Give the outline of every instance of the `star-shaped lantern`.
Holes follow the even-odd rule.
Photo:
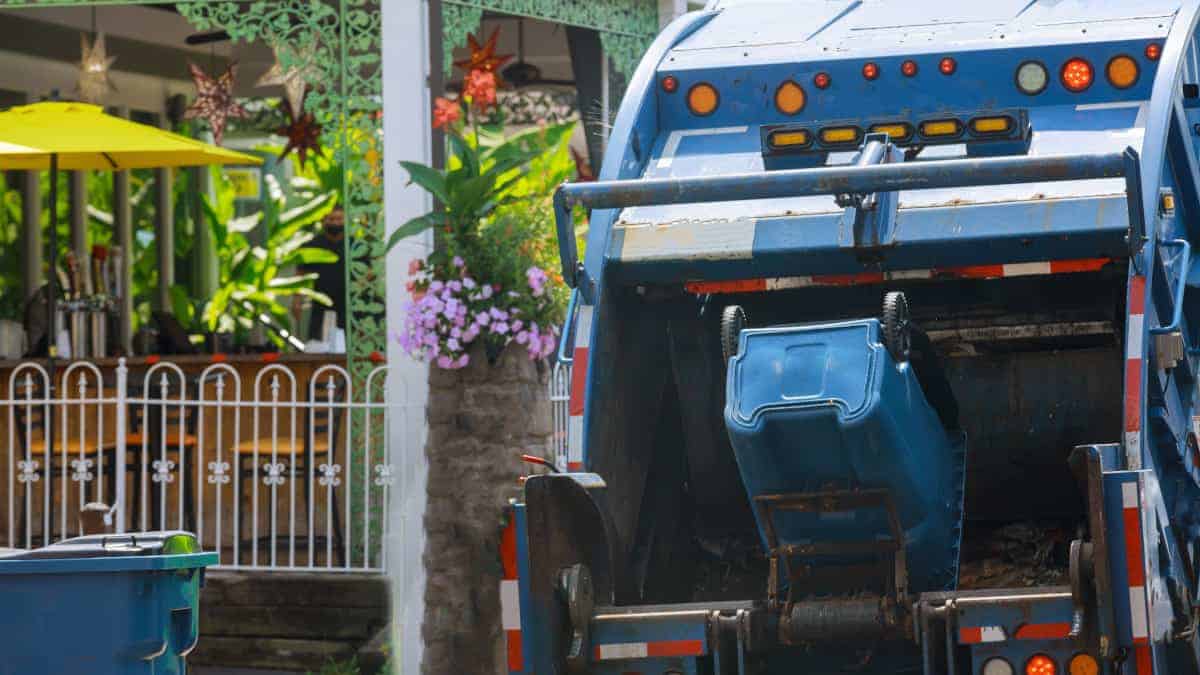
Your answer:
[[[213,78],[193,63],[189,63],[189,69],[197,91],[197,97],[184,113],[184,119],[202,118],[208,122],[212,130],[215,143],[219,145],[222,141],[224,129],[229,118],[247,118],[250,114],[234,100],[233,85],[236,72],[236,63],[231,63],[219,77]]]
[[[317,79],[320,73],[315,65],[312,52],[302,53],[298,50],[286,55],[294,58],[281,58],[282,47],[276,47],[274,51],[275,55],[275,64],[255,82],[257,87],[280,86],[284,89],[286,99],[294,111],[303,111],[303,101],[308,83]],[[300,65],[284,66],[284,61],[301,64]]]
[[[281,104],[288,121],[286,125],[277,129],[274,133],[287,139],[285,147],[279,158],[281,160],[295,149],[302,167],[306,164],[308,151],[319,152],[321,148],[319,142],[322,126],[316,122],[312,113],[303,111],[303,99],[307,94],[307,89],[302,96],[300,106],[294,110],[288,100],[283,100]],[[301,111],[297,115],[296,110]]]
[[[454,65],[465,72],[469,72],[473,70],[480,70],[494,73],[499,83],[499,68],[512,59],[513,54],[503,55],[496,55],[499,27],[491,33],[486,42],[481,45],[478,38],[473,34],[468,34],[468,45],[470,52],[469,58],[463,60],[455,61]]]
[[[94,42],[90,44],[86,34],[81,34],[81,56],[77,87],[80,99],[85,102],[95,104],[101,103],[105,97],[116,89],[109,77],[110,68],[117,58],[107,56],[104,33],[98,33],[95,38]]]

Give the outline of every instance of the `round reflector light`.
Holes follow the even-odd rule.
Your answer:
[[[1056,675],[1056,664],[1050,657],[1044,654],[1036,654],[1027,661],[1025,667],[1025,675]]]
[[[1084,91],[1090,87],[1094,78],[1093,66],[1083,58],[1072,58],[1064,64],[1060,75],[1064,87],[1070,91],[1076,93]]]
[[[692,113],[698,116],[706,116],[715,111],[719,104],[719,95],[716,89],[711,85],[707,83],[700,83],[695,85],[688,91],[687,98],[687,104]]]
[[[661,79],[661,86],[664,92],[669,93],[673,93],[677,91],[679,82],[676,77],[669,75]]]
[[[873,62],[869,62],[864,64],[862,69],[862,73],[865,79],[870,80],[874,80],[878,78],[880,73],[879,66]]]
[[[918,66],[916,62],[911,60],[905,60],[901,66],[901,71],[904,76],[909,77],[914,77],[918,72]]]
[[[1157,61],[1161,57],[1162,49],[1161,44],[1157,43],[1149,43],[1145,49],[1145,54],[1146,58],[1152,61]]]
[[[802,87],[792,80],[787,80],[780,85],[776,91],[775,96],[775,105],[780,112],[786,115],[794,115],[800,112],[805,107],[806,101],[806,95]]]
[[[948,56],[941,59],[939,63],[939,71],[945,75],[952,75],[956,72],[957,64],[954,58]]]
[[[1049,77],[1047,69],[1041,63],[1034,61],[1026,61],[1019,66],[1016,73],[1016,84],[1021,92],[1028,95],[1036,95],[1045,90],[1048,84]]]
[[[1068,669],[1069,675],[1098,675],[1099,671],[1099,665],[1095,658],[1087,654],[1077,654],[1070,660]]]
[[[831,76],[825,72],[819,72],[814,77],[813,82],[816,87],[823,90],[829,87],[831,83]]]
[[[1014,670],[1009,662],[1002,658],[996,657],[985,662],[981,671],[981,675],[1014,675]]]
[[[1137,82],[1139,75],[1139,66],[1133,58],[1127,55],[1118,55],[1109,61],[1106,70],[1108,80],[1115,88],[1126,89],[1132,86]]]

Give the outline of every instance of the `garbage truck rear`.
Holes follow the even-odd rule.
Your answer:
[[[1197,443],[1197,360],[1200,356],[1200,278],[1191,251],[1200,238],[1200,60],[1196,43],[1198,4],[1179,0],[995,0],[985,3],[882,0],[718,0],[675,21],[658,36],[631,78],[612,131],[599,181],[564,185],[554,199],[564,276],[574,289],[560,359],[572,365],[568,467],[528,479],[506,536],[505,624],[509,672],[674,675],[893,673],[1002,675],[1200,673],[1200,447]],[[575,251],[575,219],[589,210],[586,258]]]

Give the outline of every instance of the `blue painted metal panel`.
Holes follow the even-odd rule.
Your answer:
[[[896,364],[881,343],[880,322],[874,319],[842,323],[743,330],[738,354],[729,362],[725,422],[749,497],[820,492],[835,484],[846,489],[884,489],[889,492],[906,539],[913,590],[939,590],[954,583],[957,563],[962,463],[907,363]],[[889,535],[886,513],[875,509],[836,513],[780,512],[772,524],[780,544],[873,541]],[[759,520],[760,531],[769,526]]]
[[[513,516],[515,520],[517,557],[518,585],[523,662],[527,665],[531,663],[531,655],[542,653],[548,646],[540,644],[539,638],[546,632],[533,629],[537,619],[533,617],[530,581],[530,554],[528,542],[528,531],[526,507],[524,503],[514,503],[513,508]],[[522,674],[529,671],[525,669],[520,671],[510,671],[510,673]]]

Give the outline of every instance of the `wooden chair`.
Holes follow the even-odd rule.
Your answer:
[[[54,409],[54,405],[46,406],[42,392],[38,390],[29,395],[32,402],[28,405],[18,400],[13,403],[15,428],[12,433],[16,437],[19,454],[18,461],[23,463],[27,457],[38,465],[34,471],[49,494],[49,519],[51,533],[55,522],[54,490],[64,468],[71,473],[90,473],[97,469],[99,455],[109,449],[93,438],[80,439],[78,435],[68,433],[66,438],[61,438],[62,432],[61,426],[54,426],[53,412],[47,420],[47,408]],[[22,500],[21,529],[17,540],[24,541],[28,533],[25,529],[29,496],[35,481],[24,481],[25,496]],[[107,479],[110,495],[115,493],[115,471],[109,470],[103,478]],[[85,482],[91,483],[92,496],[96,495],[99,489],[94,479]],[[77,466],[73,463],[81,459],[86,462],[91,462],[91,466]],[[50,439],[47,435],[47,429],[52,429]],[[61,536],[66,537],[66,532],[60,532]]]
[[[290,433],[273,440],[270,436],[260,436],[242,440],[235,447],[242,498],[237,502],[238,534],[243,552],[251,549],[253,542],[242,539],[242,530],[246,520],[243,507],[244,497],[253,491],[244,484],[246,480],[262,480],[265,464],[271,463],[273,458],[283,465],[281,477],[288,480],[292,479],[294,467],[295,476],[303,481],[303,497],[305,504],[305,525],[313,506],[309,500],[312,480],[321,464],[334,465],[342,458],[344,431],[344,408],[340,405],[344,400],[344,388],[339,387],[330,392],[326,389],[318,390],[309,402],[314,405],[298,408],[297,417],[301,419],[302,432],[294,436]],[[338,504],[337,487],[330,487],[330,508],[333,512],[332,519],[336,543],[333,548],[339,565],[345,562],[344,538]],[[345,466],[341,466],[336,478],[349,481]],[[308,531],[307,538],[315,539],[313,531]],[[263,492],[265,486],[260,486],[258,491]]]
[[[198,443],[196,428],[198,413],[195,403],[179,402],[185,399],[184,392],[167,390],[164,399],[157,387],[147,397],[139,385],[133,385],[132,396],[148,402],[130,403],[128,407],[128,428],[125,445],[127,470],[134,470],[136,478],[133,482],[134,503],[131,523],[140,527],[143,487],[148,487],[151,499],[148,526],[152,529],[165,529],[169,524],[159,521],[161,512],[159,501],[165,488],[156,489],[152,477],[157,473],[153,463],[164,460],[175,462],[172,470],[163,469],[162,473],[176,473],[184,498],[184,522],[187,529],[194,531],[196,526],[195,501],[192,476]],[[141,474],[143,450],[145,452],[146,476]],[[174,472],[181,467],[182,471]]]

